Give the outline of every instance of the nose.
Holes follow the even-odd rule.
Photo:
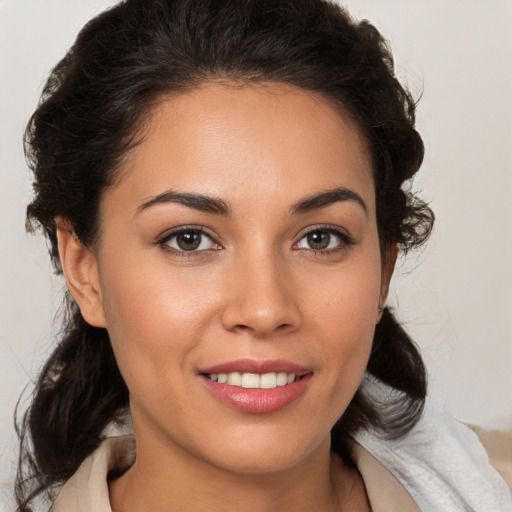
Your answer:
[[[302,321],[301,312],[298,304],[296,286],[293,278],[285,262],[272,255],[264,256],[260,254],[244,259],[231,268],[229,279],[229,289],[228,298],[222,313],[222,322],[225,329],[232,332],[246,332],[257,338],[267,338],[279,333],[283,334],[294,331],[300,327]]]

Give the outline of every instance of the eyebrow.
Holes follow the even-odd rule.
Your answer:
[[[188,193],[182,193],[171,190],[165,192],[154,197],[140,205],[137,209],[136,213],[137,215],[155,205],[165,203],[177,203],[202,212],[228,216],[231,214],[231,209],[228,203],[227,203],[221,199],[205,195]]]
[[[366,204],[360,195],[353,191],[342,187],[338,187],[333,189],[307,197],[294,205],[291,210],[292,214],[303,213],[322,208],[338,202],[352,201],[360,205],[367,216],[368,210]]]
[[[144,211],[158,204],[175,203],[206,213],[221,215],[226,216],[230,216],[232,212],[230,205],[222,199],[201,194],[177,192],[172,190],[168,190],[158,195],[153,197],[139,206],[136,211],[136,215],[140,214]],[[291,210],[291,214],[299,214],[326,207],[337,202],[341,202],[352,201],[359,205],[367,215],[367,207],[361,196],[352,190],[341,187],[338,187],[330,190],[309,196],[292,206]]]

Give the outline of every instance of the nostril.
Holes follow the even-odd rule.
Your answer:
[[[248,325],[240,324],[236,324],[230,329],[234,331],[239,330],[252,330]]]

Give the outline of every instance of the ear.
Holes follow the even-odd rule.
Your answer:
[[[383,255],[381,277],[381,286],[379,300],[379,307],[383,311],[387,300],[391,278],[393,274],[398,254],[398,244],[395,241],[388,246]],[[379,320],[382,313],[381,311],[379,315]]]
[[[98,327],[105,327],[106,325],[101,292],[98,267],[96,257],[92,251],[84,246],[78,239],[74,233],[69,222],[60,217],[56,219],[59,257],[68,288],[79,307],[85,321],[91,325]]]

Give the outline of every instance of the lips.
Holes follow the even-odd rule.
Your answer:
[[[260,361],[241,359],[202,369],[200,372],[200,376],[206,388],[221,402],[231,407],[245,412],[258,413],[274,412],[287,406],[302,396],[309,384],[313,375],[312,371],[289,361],[282,360]]]

